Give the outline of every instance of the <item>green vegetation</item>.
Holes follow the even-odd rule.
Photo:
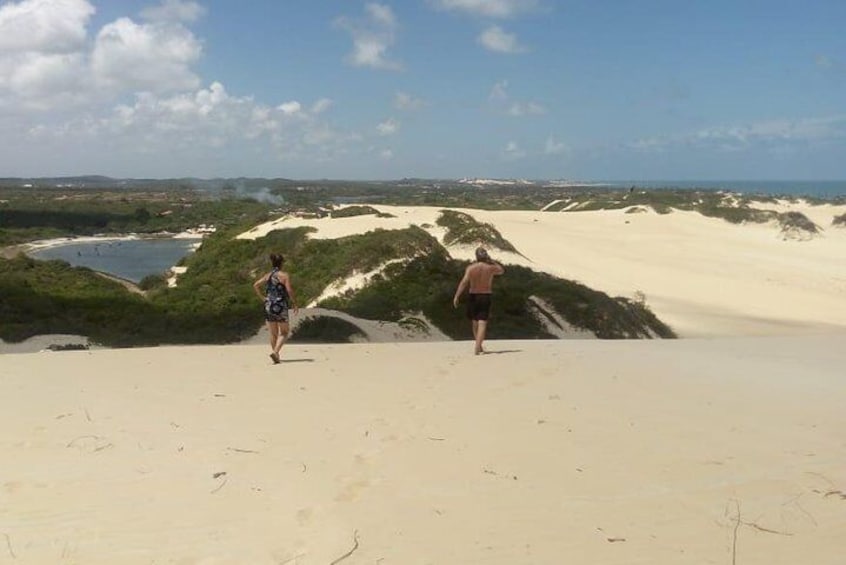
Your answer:
[[[156,344],[166,332],[169,317],[139,295],[130,293],[121,284],[108,280],[85,268],[73,268],[60,261],[37,261],[21,255],[11,260],[0,259],[0,338],[12,342],[21,341],[34,335],[56,333],[79,334],[88,336],[93,342],[121,346],[143,343]]]
[[[322,305],[368,319],[393,321],[408,329],[424,330],[421,313],[448,336],[466,338],[470,330],[462,311],[452,309],[452,294],[466,264],[451,259],[446,249],[423,229],[380,230],[333,240],[309,238],[310,228],[276,230],[257,240],[237,240],[234,236],[286,211],[318,213],[343,201],[361,202],[364,197],[384,203],[457,205],[492,209],[505,208],[538,209],[553,198],[565,195],[562,189],[542,187],[472,187],[436,183],[413,191],[402,183],[296,183],[282,179],[264,182],[287,203],[281,209],[236,196],[242,192],[233,185],[218,186],[222,201],[179,184],[155,190],[141,182],[130,189],[107,186],[109,179],[92,179],[100,189],[11,189],[0,185],[0,246],[42,238],[103,233],[180,231],[203,224],[214,224],[218,231],[205,239],[200,249],[182,262],[189,268],[175,288],[168,288],[164,275],[150,275],[139,284],[146,294],[139,296],[85,268],[72,268],[62,261],[40,262],[22,256],[9,260],[0,259],[0,338],[16,342],[44,332],[87,335],[94,343],[117,347],[171,343],[230,343],[252,336],[263,323],[261,305],[251,288],[254,280],[269,269],[268,254],[283,252],[301,306],[317,298],[333,282],[385,266],[366,288],[327,300]],[[511,266],[497,284],[491,338],[551,337],[535,315],[530,296],[542,298],[555,312],[541,313],[551,322],[557,314],[574,326],[607,338],[618,338],[674,335],[642,304],[611,297],[573,282]],[[461,212],[443,209],[436,223],[447,229],[446,244],[485,245],[511,253],[518,251],[492,226]],[[296,340],[350,341],[360,330],[333,317],[305,322],[296,332]],[[580,193],[582,209],[599,206],[650,206],[668,210],[675,197],[664,193],[635,204],[627,195]],[[380,213],[374,207],[355,203],[333,212],[333,217]]]
[[[532,295],[541,297],[574,327],[591,331],[601,338],[630,338],[658,336],[674,337],[672,330],[657,319],[644,305],[621,298],[613,298],[575,282],[560,279],[522,267],[509,266],[505,274],[498,279],[493,311],[496,321],[489,327],[489,336],[494,339],[552,337],[535,317],[531,316],[529,302]],[[447,335],[455,339],[467,337],[469,326],[462,312],[456,312],[452,305],[452,296],[467,263],[452,260],[444,253],[434,253],[413,259],[407,266],[393,265],[387,268],[384,277],[359,291],[323,301],[320,306],[344,311],[361,318],[399,322],[408,315],[421,312]]]
[[[390,218],[397,217],[392,214],[381,212],[371,206],[363,205],[353,205],[331,211],[330,216],[333,218],[337,218],[350,217],[364,215],[375,215],[382,218]]]
[[[737,195],[713,191],[663,190],[641,191],[627,192],[607,191],[573,195],[565,200],[547,208],[547,212],[557,212],[568,208],[566,212],[627,209],[627,213],[641,212],[650,208],[660,214],[668,214],[674,210],[695,211],[709,217],[721,218],[732,223],[754,222],[763,223],[773,219],[778,215],[774,212],[750,208],[751,200]]]
[[[119,284],[104,280],[88,269],[70,267],[64,262],[41,262],[21,256],[13,260],[0,260],[0,338],[9,341],[19,341],[41,333],[74,333],[89,336],[99,343],[112,346],[151,345],[162,343],[230,343],[254,335],[263,322],[261,307],[252,289],[253,281],[269,269],[268,257],[271,252],[282,252],[287,257],[285,269],[290,269],[299,305],[318,297],[328,285],[355,272],[373,270],[387,260],[412,257],[441,249],[437,241],[422,229],[415,227],[397,231],[376,230],[360,235],[334,240],[310,240],[307,235],[313,228],[278,230],[254,241],[233,238],[248,226],[239,226],[220,231],[205,239],[200,249],[185,261],[188,271],[180,276],[177,288],[169,288],[157,277],[145,279],[146,298],[130,293]],[[51,320],[53,309],[60,313]]]
[[[517,253],[516,248],[508,241],[502,235],[493,225],[479,222],[466,213],[450,210],[442,210],[436,224],[447,229],[443,242],[447,245],[459,244],[464,245],[483,245],[505,251]]]
[[[75,191],[69,192],[39,191],[2,193],[5,202],[0,208],[0,246],[11,245],[39,239],[100,234],[178,232],[204,224],[221,228],[244,223],[254,225],[266,220],[271,209],[268,205],[248,199],[234,199],[212,200],[205,196],[181,191],[169,193],[101,191],[97,192]]]
[[[351,343],[356,338],[366,339],[366,335],[354,324],[340,318],[329,316],[315,316],[303,320],[292,333],[290,341],[302,343]]]
[[[625,209],[627,213],[636,213],[645,211],[649,208],[660,214],[667,214],[675,210],[694,211],[708,217],[718,218],[736,224],[778,222],[784,232],[804,232],[810,234],[818,233],[819,227],[798,211],[782,213],[770,210],[763,210],[752,207],[752,202],[774,202],[774,198],[758,196],[751,198],[736,194],[710,191],[664,190],[649,191],[617,192],[608,191],[574,195],[546,209],[547,212],[560,212],[566,208],[566,212]]]
[[[147,298],[128,292],[124,287],[83,268],[72,268],[60,261],[42,262],[23,257],[0,261],[0,339],[18,341],[39,333],[69,333],[89,336],[92,341],[111,346],[153,345],[163,343],[227,343],[253,336],[263,322],[261,307],[252,289],[252,282],[269,268],[266,257],[272,252],[282,251],[287,259],[285,268],[291,272],[299,305],[317,298],[328,285],[355,272],[370,271],[396,258],[405,260],[387,265],[366,288],[324,301],[321,305],[368,319],[392,321],[418,328],[414,316],[421,312],[449,337],[466,337],[469,328],[462,314],[451,307],[452,293],[467,264],[450,259],[445,248],[418,226],[400,230],[379,230],[335,240],[308,239],[309,228],[278,230],[254,241],[233,238],[243,227],[220,231],[205,240],[200,249],[186,260],[187,269],[176,288],[168,288],[159,277],[146,278]],[[550,337],[539,320],[530,314],[530,295],[543,298],[573,326],[591,331],[602,338],[673,337],[672,332],[641,304],[613,298],[578,284],[520,267],[510,267],[498,283],[494,310],[497,321],[491,328],[491,338]],[[298,339],[315,339],[324,329],[328,339],[348,339],[355,333],[339,322],[315,321],[297,331]]]
[[[167,287],[167,279],[164,274],[153,274],[145,277],[139,282],[138,287],[144,291],[154,291],[163,289]]]
[[[778,218],[783,232],[788,232],[792,231],[805,232],[811,234],[815,234],[819,233],[819,229],[817,225],[800,212],[791,211],[779,215]]]

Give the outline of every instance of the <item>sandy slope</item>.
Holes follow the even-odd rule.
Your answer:
[[[573,279],[615,296],[633,297],[642,292],[653,311],[683,337],[734,335],[782,335],[846,330],[846,229],[830,226],[833,217],[846,212],[846,206],[814,205],[801,202],[758,205],[762,208],[803,212],[823,229],[820,236],[804,241],[785,239],[777,224],[736,224],[690,212],[626,214],[624,210],[564,213],[532,211],[496,211],[462,210],[480,221],[492,223],[523,255],[499,254],[502,260]],[[378,228],[400,229],[416,223],[441,239],[444,231],[434,225],[441,208],[374,206],[381,211],[393,214],[395,218],[362,217],[309,219],[287,217],[255,228],[239,237],[256,238],[273,229],[306,225],[319,229],[312,237],[334,238]],[[449,248],[456,258],[470,258],[471,248]]]
[[[354,550],[341,564],[665,564],[820,565],[841,565],[846,551],[846,455],[842,335],[809,337],[663,341],[570,341],[492,342],[493,355],[472,357],[469,342],[296,346],[285,349],[285,364],[271,366],[263,346],[213,346],[2,355],[0,372],[0,563],[178,564],[328,564]]]

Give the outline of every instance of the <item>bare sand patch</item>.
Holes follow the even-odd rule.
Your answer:
[[[208,346],[4,355],[0,375],[0,563],[176,563],[327,564],[349,553],[345,563],[596,563],[605,565],[703,563],[758,565],[835,564],[842,560],[846,509],[846,457],[842,336],[661,341],[491,341],[492,354],[475,357],[470,342],[285,347],[281,365],[271,365],[262,346]]]

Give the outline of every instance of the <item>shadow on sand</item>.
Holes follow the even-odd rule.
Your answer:
[[[519,353],[523,351],[524,350],[514,349],[512,350],[497,350],[493,351],[489,350],[483,352],[484,355],[495,355],[502,354]]]
[[[293,363],[314,362],[314,358],[309,358],[289,359],[281,358],[279,363]]]

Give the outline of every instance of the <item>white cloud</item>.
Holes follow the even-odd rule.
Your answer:
[[[296,115],[301,112],[302,108],[301,104],[296,101],[292,101],[281,104],[277,107],[282,113],[288,116]]]
[[[366,11],[373,21],[378,23],[387,28],[394,29],[397,25],[397,21],[392,9],[388,6],[374,3],[370,3],[365,6]]]
[[[43,125],[32,129],[31,136],[40,139],[109,140],[110,144],[123,147],[128,151],[171,156],[175,153],[195,155],[209,149],[242,147],[248,141],[259,142],[253,147],[260,152],[272,148],[284,157],[309,155],[314,158],[326,152],[336,151],[360,140],[357,134],[339,132],[299,102],[293,101],[271,106],[258,103],[248,96],[242,97],[230,95],[221,83],[215,82],[208,87],[185,93],[163,96],[150,92],[137,93],[134,103],[118,105],[109,113],[99,117],[86,116],[53,126]],[[310,106],[320,108],[322,99]]]
[[[333,103],[331,99],[325,98],[321,98],[315,102],[312,106],[311,111],[315,115],[323,113],[329,109]]]
[[[64,53],[76,51],[83,46],[86,38],[86,26],[95,9],[91,3],[86,0],[24,0],[17,3],[12,2],[0,5],[0,57],[4,58],[13,52]]]
[[[521,13],[533,11],[538,7],[539,3],[537,0],[434,0],[435,6],[445,10],[461,12],[476,16],[495,18],[510,18]]]
[[[507,160],[516,160],[524,158],[526,156],[526,152],[514,141],[509,141],[503,151],[503,157]]]
[[[509,97],[507,92],[508,86],[508,80],[502,80],[495,83],[491,90],[489,96],[489,100],[493,102],[507,101]]]
[[[394,156],[394,152],[390,149],[384,149],[379,154],[381,159],[386,160],[391,160]]]
[[[496,111],[512,117],[521,117],[542,115],[546,113],[546,108],[539,103],[532,101],[524,102],[512,100],[508,91],[509,85],[508,80],[502,80],[495,83],[488,96],[488,100],[492,108]]]
[[[830,68],[834,66],[834,64],[830,57],[820,54],[815,57],[815,61],[816,65],[822,68],[826,69]]]
[[[160,5],[144,9],[141,13],[142,18],[152,21],[170,21],[193,22],[200,18],[205,12],[205,8],[196,2],[183,0],[164,0]]]
[[[328,120],[333,101],[326,97],[306,101],[287,98],[275,103],[262,103],[249,96],[230,94],[219,81],[203,87],[195,69],[204,49],[202,43],[187,26],[204,11],[195,1],[166,0],[157,7],[142,12],[142,19],[118,18],[98,28],[88,28],[95,8],[86,0],[24,0],[17,3],[0,1],[0,153],[33,170],[107,169],[145,175],[153,155],[159,175],[169,163],[172,171],[237,169],[250,159],[264,160],[269,168],[293,159],[303,162],[326,162],[340,155],[367,151],[363,140],[397,132],[400,122],[389,118],[367,136],[338,128]],[[369,3],[365,9],[367,26],[392,33],[397,24],[390,7]],[[410,108],[418,105],[411,96],[405,101]],[[41,166],[48,151],[52,156]]]
[[[95,8],[86,0],[26,0],[0,6],[0,112],[61,110],[71,107],[100,106],[125,95],[141,91],[170,92],[198,88],[200,81],[191,68],[202,54],[202,45],[189,29],[177,21],[138,23],[128,18],[121,18],[103,26],[93,39],[89,37],[87,26]],[[162,6],[170,10],[192,10],[190,2],[169,1]]]
[[[507,112],[510,115],[516,117],[520,117],[532,115],[542,115],[546,113],[545,107],[535,102],[526,102],[528,103],[514,102],[509,108]]]
[[[95,8],[86,0],[26,0],[18,3],[8,3],[0,6],[0,111],[14,113],[18,111],[42,111],[58,105],[73,105],[85,100],[83,93],[88,82],[85,54],[86,26]]]
[[[512,54],[522,53],[528,50],[519,43],[515,34],[507,32],[497,25],[493,25],[482,32],[477,39],[481,45],[490,51],[499,53]]]
[[[399,110],[416,110],[422,108],[425,104],[423,100],[414,97],[407,93],[399,91],[395,94],[394,101],[394,107]]]
[[[846,64],[841,60],[822,54],[820,54],[815,57],[815,62],[816,66],[825,72],[841,74],[846,71]]]
[[[367,15],[365,19],[353,19],[345,17],[335,19],[335,25],[349,33],[353,42],[353,49],[346,59],[351,65],[384,70],[402,70],[402,65],[388,57],[388,49],[394,44],[396,31],[398,24],[390,6],[373,3],[368,3],[365,8]]]
[[[392,118],[387,119],[389,120],[382,122],[377,125],[377,130],[381,136],[394,135],[398,131],[400,124],[399,122]]]
[[[121,18],[101,28],[98,34],[91,57],[91,66],[95,80],[102,85],[119,90],[144,90],[163,92],[196,88],[200,81],[189,67],[201,57],[202,45],[190,30],[179,24],[156,23],[138,24],[127,18]]]
[[[544,153],[547,155],[559,155],[564,154],[569,152],[569,149],[567,145],[561,142],[556,140],[553,136],[549,136],[545,143]]]
[[[820,118],[781,119],[756,122],[748,124],[710,127],[683,134],[638,139],[628,145],[633,149],[649,152],[661,152],[677,147],[694,147],[715,149],[725,151],[740,151],[759,148],[771,149],[777,146],[783,148],[792,145],[817,143],[846,139],[846,114]]]
[[[28,53],[15,58],[13,62],[0,63],[0,108],[7,107],[12,111],[16,108],[27,110],[43,111],[56,106],[75,105],[87,99],[82,93],[85,89],[85,63],[82,55],[77,53],[57,54]]]

